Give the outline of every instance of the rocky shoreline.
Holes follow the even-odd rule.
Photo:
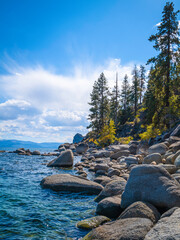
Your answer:
[[[128,145],[117,143],[109,146],[103,149],[98,148],[92,143],[81,142],[78,144],[67,144],[60,145],[57,152],[47,154],[57,156],[54,160],[47,164],[47,167],[73,167],[73,162],[74,156],[82,155],[81,162],[75,164],[74,167],[78,176],[67,174],[59,174],[46,177],[41,182],[41,187],[51,189],[55,191],[60,191],[81,192],[84,194],[97,194],[95,201],[98,203],[96,209],[96,216],[92,218],[83,220],[77,223],[77,227],[87,229],[92,229],[82,240],[94,240],[137,239],[153,240],[156,239],[162,240],[175,239],[180,239],[180,230],[179,226],[180,214],[180,124],[176,129],[167,135],[162,137],[160,142],[150,146],[140,141],[131,141]],[[26,150],[20,149],[15,153],[28,155],[41,154],[36,151],[32,153]],[[91,172],[94,176],[92,180],[87,180],[87,172]]]

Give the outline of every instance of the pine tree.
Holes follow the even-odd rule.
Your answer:
[[[142,64],[140,67],[140,74],[139,72],[140,78],[140,89],[139,94],[140,96],[139,95],[140,99],[140,104],[142,104],[142,99],[143,93],[145,89],[145,68]]]
[[[156,50],[160,52],[158,56],[153,58],[149,59],[148,63],[154,63],[158,69],[159,73],[159,77],[160,77],[162,82],[161,86],[161,90],[165,93],[164,94],[162,101],[164,101],[165,102],[164,107],[166,107],[167,113],[168,113],[170,103],[171,91],[172,78],[175,61],[176,53],[178,49],[180,43],[179,38],[178,23],[177,16],[179,11],[175,12],[174,11],[174,4],[169,2],[168,1],[164,7],[162,14],[162,19],[160,25],[158,26],[158,30],[156,34],[150,36],[149,41],[154,41],[155,45],[153,46]],[[166,123],[166,127],[169,128],[169,118]]]
[[[152,123],[152,119],[154,115],[157,110],[157,99],[155,93],[155,86],[154,82],[156,79],[155,75],[155,71],[153,67],[151,67],[148,77],[148,83],[146,93],[145,91],[143,102],[146,109],[145,116],[145,118],[143,120],[143,124],[150,124]]]
[[[125,75],[122,86],[121,97],[122,106],[123,110],[125,110],[126,111],[130,104],[130,97],[131,93],[130,86],[128,81],[128,77],[129,76]]]
[[[90,125],[86,128],[92,128],[93,131],[98,132],[99,132],[100,128],[99,123],[99,104],[100,100],[99,98],[99,94],[97,82],[96,80],[95,83],[94,82],[92,93],[90,94],[91,100],[92,101],[88,104],[91,106],[89,110],[90,112],[88,119],[89,121],[90,119]]]
[[[107,80],[104,75],[104,73],[101,73],[100,76],[97,81],[94,82],[92,93],[90,94],[91,100],[89,104],[91,106],[89,112],[90,110],[90,113],[88,119],[90,121],[90,125],[87,127],[90,128],[98,134],[101,130],[105,123],[106,124],[108,122],[109,118],[109,90],[107,84]]]
[[[105,77],[104,73],[101,73],[100,76],[97,81],[97,85],[99,94],[99,128],[102,129],[105,123],[106,124],[108,122],[109,118],[109,89],[107,83],[107,79]]]
[[[116,73],[116,83],[113,89],[111,94],[110,105],[110,117],[114,122],[116,127],[117,127],[118,119],[118,115],[120,104],[119,105],[120,99],[119,101],[120,95],[120,94],[118,86],[118,73]]]
[[[121,125],[125,124],[126,122],[127,121],[131,119],[132,117],[131,100],[131,88],[128,80],[128,76],[126,74],[125,76],[122,84],[121,95],[121,104],[120,109],[121,107],[121,113],[119,117],[119,121]]]
[[[139,86],[139,76],[137,66],[135,65],[132,73],[133,77],[132,88],[132,101],[134,105],[134,116],[136,117],[138,107],[139,91],[140,87]]]

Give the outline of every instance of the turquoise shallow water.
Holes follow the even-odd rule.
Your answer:
[[[46,163],[55,157],[31,156],[23,156],[12,153],[0,153],[0,239],[11,240],[31,239],[36,240],[67,239],[67,237],[78,239],[86,234],[87,232],[83,230],[79,230],[76,226],[77,221],[93,216],[95,208],[94,196],[90,196],[82,194],[66,193],[57,193],[46,189],[42,189],[39,182],[46,176],[59,173],[68,173],[75,174],[74,170],[70,169],[68,170],[47,168],[45,164]],[[81,160],[76,156],[75,162]]]

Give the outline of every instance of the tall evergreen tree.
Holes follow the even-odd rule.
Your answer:
[[[100,129],[108,122],[109,118],[109,89],[107,84],[107,80],[104,74],[105,73],[101,73],[99,79],[98,77],[97,83],[99,95],[99,125]]]
[[[130,119],[132,114],[131,107],[131,88],[129,83],[127,73],[124,77],[123,84],[122,82],[121,97],[121,115],[119,117],[121,126],[123,124]]]
[[[133,77],[132,86],[132,101],[134,105],[134,116],[136,116],[138,107],[139,91],[140,87],[139,86],[139,76],[137,66],[135,65],[132,73]]]
[[[164,93],[163,99],[161,100],[165,102],[166,111],[170,110],[169,109],[171,93],[171,88],[173,71],[175,62],[176,53],[178,49],[180,43],[179,36],[178,23],[177,16],[179,11],[175,12],[174,9],[174,4],[169,2],[167,2],[163,9],[161,22],[158,27],[157,32],[155,35],[151,35],[149,39],[149,41],[154,41],[155,43],[153,47],[158,51],[160,52],[158,56],[153,58],[149,59],[148,63],[154,63],[158,69],[162,82],[161,88]],[[166,125],[167,129],[169,126],[169,120],[167,120]]]
[[[118,86],[118,73],[116,73],[116,83],[113,89],[111,94],[110,105],[110,118],[114,121],[115,125],[115,127],[117,127],[118,119],[118,115],[120,104],[119,105],[120,99],[120,94]]]
[[[126,74],[123,81],[121,95],[122,108],[126,111],[130,104],[130,99],[131,91],[130,86],[128,81],[128,77],[127,74]]]
[[[139,73],[140,80],[139,78],[140,82],[140,87],[139,94],[140,100],[140,104],[142,104],[142,99],[143,93],[145,89],[145,68],[142,64],[140,67],[140,75]]]
[[[89,121],[90,119],[90,125],[86,128],[92,128],[93,131],[99,132],[100,128],[99,123],[99,104],[100,100],[99,97],[99,93],[97,81],[95,81],[95,84],[94,82],[92,93],[90,94],[91,100],[92,101],[88,104],[91,106],[89,110],[90,112],[88,119]]]
[[[152,119],[154,115],[157,110],[157,100],[155,90],[155,86],[154,81],[156,81],[155,72],[155,70],[152,66],[151,68],[148,77],[148,83],[146,93],[145,91],[143,102],[146,109],[145,116],[143,120],[143,124],[150,124],[152,123]]]

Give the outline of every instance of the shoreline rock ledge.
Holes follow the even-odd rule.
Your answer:
[[[95,182],[85,179],[81,177],[68,174],[57,174],[55,175],[49,176],[44,178],[40,183],[43,188],[46,188],[51,189],[55,191],[59,191],[78,192],[85,192],[89,194],[98,194],[103,190],[103,186]]]

